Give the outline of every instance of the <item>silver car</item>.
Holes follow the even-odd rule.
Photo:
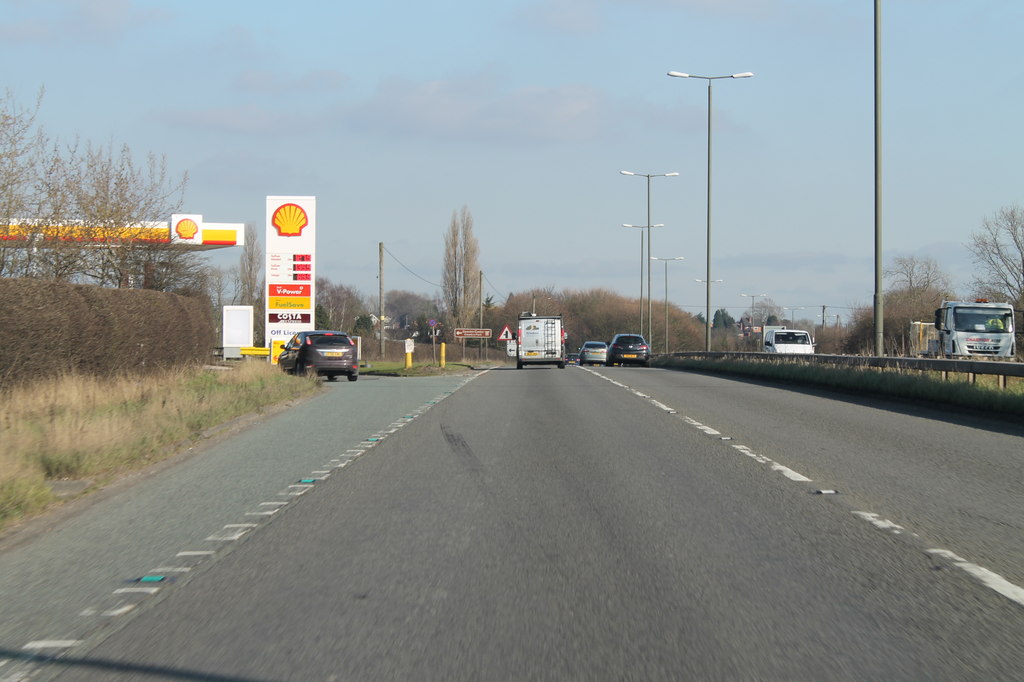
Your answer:
[[[594,364],[601,365],[605,365],[607,358],[607,343],[598,341],[586,341],[580,349],[579,353],[580,359],[580,365]]]

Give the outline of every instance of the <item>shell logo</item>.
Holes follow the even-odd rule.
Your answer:
[[[195,237],[199,230],[198,226],[195,221],[189,218],[179,220],[175,227],[175,232],[181,239],[190,240]]]
[[[299,205],[292,203],[286,203],[277,208],[273,213],[271,223],[277,229],[279,236],[285,237],[296,236],[300,236],[303,228],[307,226],[309,221],[306,211]]]

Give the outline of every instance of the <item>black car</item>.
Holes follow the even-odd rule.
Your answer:
[[[616,364],[636,364],[646,367],[650,367],[650,347],[642,336],[635,334],[616,334],[608,346],[605,364],[609,366]]]
[[[310,373],[325,377],[329,381],[334,381],[340,375],[346,375],[349,381],[356,381],[358,377],[358,352],[356,344],[348,334],[338,331],[317,330],[300,332],[294,335],[283,348],[277,362],[283,371],[298,375]]]

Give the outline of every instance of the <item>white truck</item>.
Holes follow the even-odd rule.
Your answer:
[[[792,354],[814,354],[814,341],[809,332],[802,330],[798,330],[782,328],[773,328],[765,330],[763,345],[764,351],[769,353]]]
[[[959,301],[943,301],[942,306],[935,311],[934,325],[938,332],[938,339],[929,341],[928,355],[943,357],[985,357],[1014,358],[1015,352],[1014,307],[1008,303],[993,303],[985,299],[977,299],[973,302]]]
[[[521,313],[518,320],[517,345],[517,368],[522,369],[525,365],[542,364],[554,364],[561,368],[565,368],[565,335],[561,315],[538,315],[531,313]]]

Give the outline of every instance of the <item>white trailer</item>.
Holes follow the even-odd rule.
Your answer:
[[[973,302],[957,301],[943,301],[942,306],[935,311],[934,327],[938,330],[938,341],[929,341],[929,354],[946,357],[985,357],[1014,358],[1015,351],[1014,307],[1008,303],[992,303],[985,299],[977,299]]]
[[[519,316],[517,338],[517,368],[522,369],[525,365],[542,364],[553,364],[561,368],[565,368],[565,337],[561,315],[538,315],[530,313],[524,313]]]

